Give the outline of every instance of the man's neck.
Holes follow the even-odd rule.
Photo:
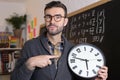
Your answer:
[[[53,35],[55,36],[47,34],[47,36],[50,41],[53,45],[56,45],[57,43],[61,42],[61,34]]]

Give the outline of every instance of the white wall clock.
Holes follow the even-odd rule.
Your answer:
[[[100,68],[104,65],[105,65],[105,58],[102,51],[97,47],[91,44],[85,43],[81,44],[80,44],[74,47],[70,52],[68,56],[68,64],[71,70],[77,75],[84,78],[91,78],[97,76],[97,73]]]

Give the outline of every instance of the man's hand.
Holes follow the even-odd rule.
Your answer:
[[[38,55],[40,56],[35,56],[28,59],[26,63],[27,68],[31,70],[34,70],[36,68],[34,67],[38,67],[42,68],[52,64],[52,63],[50,59],[58,58],[58,56],[52,55]]]
[[[102,67],[101,68],[98,72],[98,76],[94,79],[97,80],[107,80],[108,76],[108,67],[104,66]]]

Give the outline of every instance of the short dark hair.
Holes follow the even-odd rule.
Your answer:
[[[59,7],[63,9],[65,13],[65,17],[67,17],[67,8],[66,7],[62,2],[58,1],[52,1],[48,3],[48,5],[47,3],[45,8],[44,11],[47,9],[55,7]]]

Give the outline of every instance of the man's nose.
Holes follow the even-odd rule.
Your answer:
[[[55,22],[54,16],[52,16],[50,22],[53,23]]]

